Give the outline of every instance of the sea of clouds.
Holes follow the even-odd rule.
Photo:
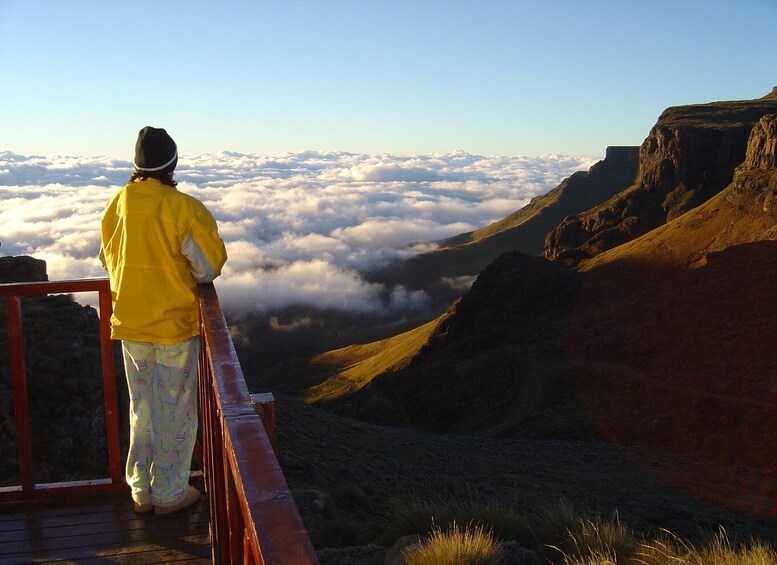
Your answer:
[[[366,312],[408,313],[425,306],[426,295],[399,287],[388,289],[364,281],[361,273],[436,247],[435,241],[475,229],[502,218],[527,204],[532,197],[546,193],[575,171],[588,169],[598,158],[551,154],[535,157],[484,157],[461,152],[417,156],[369,155],[340,152],[312,152],[265,155],[225,153],[181,156],[177,170],[178,189],[203,201],[216,218],[230,258],[216,287],[225,310],[270,310],[293,306],[308,306]],[[128,160],[105,157],[60,157],[28,156],[0,151],[0,255],[29,255],[46,260],[50,280],[106,276],[98,260],[100,216],[108,199],[126,183],[133,166]]]

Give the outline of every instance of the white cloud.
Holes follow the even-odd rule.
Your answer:
[[[268,156],[224,152],[217,154],[183,155],[176,174],[180,190],[203,200],[217,220],[230,257],[218,286],[224,306],[243,309],[250,307],[264,310],[299,304],[367,312],[383,311],[394,312],[424,308],[426,296],[401,288],[387,289],[364,281],[360,273],[435,247],[432,242],[497,221],[526,204],[532,198],[553,188],[574,171],[588,169],[597,159],[562,155],[531,157],[482,157],[461,152],[418,156],[364,155],[336,152],[306,152]],[[131,171],[131,162],[107,157],[62,157],[26,156],[0,151],[0,255],[33,255],[47,261],[50,280],[104,275],[96,257],[99,249],[99,220],[106,201],[125,183]],[[464,286],[466,281],[450,281]]]
[[[445,285],[451,288],[461,291],[465,291],[470,289],[475,280],[476,280],[477,276],[459,276],[457,277],[442,277],[441,282]]]
[[[297,331],[298,329],[310,327],[312,324],[312,318],[308,315],[295,319],[289,323],[282,323],[277,316],[272,316],[269,321],[269,325],[272,330],[276,332],[289,333]]]
[[[225,308],[231,310],[251,309],[266,310],[292,305],[301,305],[358,312],[377,312],[386,310],[387,306],[381,295],[384,289],[381,285],[365,282],[357,272],[337,266],[324,260],[294,261],[281,267],[244,272],[220,281],[218,293]],[[398,288],[393,290],[388,302],[388,308],[396,305],[421,307],[425,305],[421,297],[407,298],[407,291]]]
[[[431,220],[423,219],[403,218],[394,216],[387,218],[369,218],[358,225],[334,229],[331,235],[354,248],[366,247],[371,248],[379,248],[386,247],[394,249],[403,249],[411,244],[423,241],[437,240],[453,236],[475,228],[472,224],[461,222],[455,222],[443,224]]]

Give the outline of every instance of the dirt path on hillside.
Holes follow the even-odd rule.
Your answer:
[[[580,360],[576,360],[572,369],[578,368],[604,372],[614,376],[639,381],[664,390],[669,390],[703,398],[707,398],[730,403],[768,408],[774,408],[774,404],[760,401],[733,397],[699,390],[666,382],[624,365],[609,362]]]
[[[500,437],[513,430],[524,422],[526,418],[530,417],[562,380],[566,379],[580,370],[643,383],[662,390],[667,390],[693,396],[699,398],[705,398],[745,406],[755,406],[769,409],[774,408],[773,404],[756,400],[738,398],[706,391],[702,391],[689,387],[666,382],[628,366],[611,362],[584,360],[578,359],[572,364],[564,362],[538,364],[523,376],[521,390],[511,408],[505,411],[505,418],[499,424],[478,432],[479,437]]]

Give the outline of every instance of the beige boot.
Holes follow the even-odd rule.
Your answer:
[[[178,502],[167,504],[157,504],[154,509],[156,515],[166,515],[178,511],[196,504],[201,498],[201,492],[194,487],[189,485],[186,490],[182,498]]]

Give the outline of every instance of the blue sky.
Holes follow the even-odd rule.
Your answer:
[[[176,1],[161,2],[0,0],[0,149],[25,154],[131,156],[137,131],[146,124],[164,127],[177,139],[182,154],[227,151],[274,154],[308,149],[410,155],[462,150],[480,155],[538,155],[548,153],[603,155],[606,145],[640,145],[663,108],[682,104],[761,97],[777,84],[777,4],[774,0],[460,1],[383,1],[357,0],[234,2]]]

